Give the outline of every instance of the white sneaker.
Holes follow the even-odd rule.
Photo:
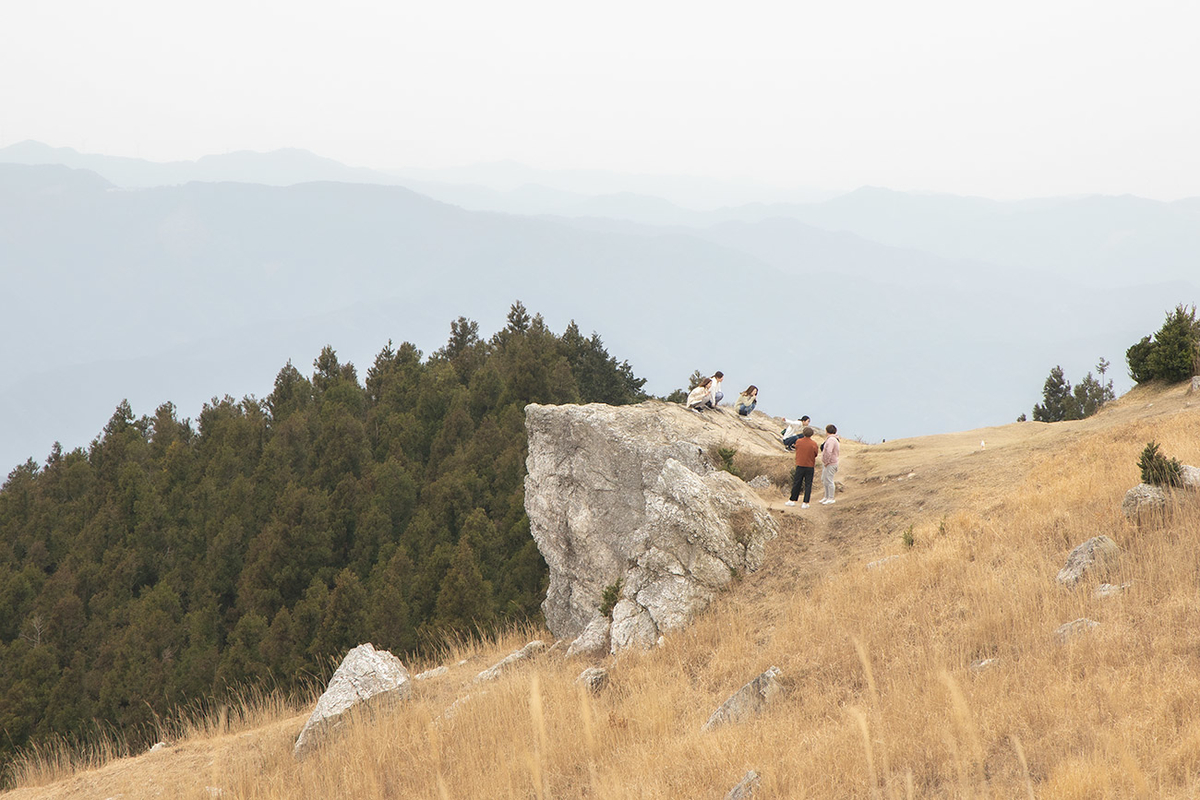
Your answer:
[[[827,504],[832,501],[827,498],[823,498],[818,502],[821,504]]]
[[[825,503],[828,504],[833,504],[837,501],[834,499],[830,499]]]
[[[803,503],[801,506],[802,509],[806,509],[809,508],[809,503]]]
[[[785,506],[795,506],[796,504],[794,501],[790,500],[785,502]]]

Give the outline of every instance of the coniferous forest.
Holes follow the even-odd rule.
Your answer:
[[[505,328],[485,341],[473,321],[459,317],[446,345],[427,358],[410,343],[385,346],[362,378],[328,346],[316,357],[310,377],[289,363],[280,370],[268,398],[213,399],[195,420],[180,419],[170,402],[140,418],[123,402],[90,447],[65,452],[56,444],[43,466],[31,460],[11,471],[0,493],[0,758],[33,742],[86,737],[99,724],[135,735],[182,705],[221,699],[249,686],[291,691],[328,672],[330,660],[363,641],[409,657],[435,646],[447,635],[485,632],[496,626],[538,618],[548,576],[531,536],[523,504],[526,445],[523,408],[527,403],[636,402],[646,398],[629,364],[609,356],[598,335],[582,336],[574,322],[559,336],[517,302],[511,307]]]

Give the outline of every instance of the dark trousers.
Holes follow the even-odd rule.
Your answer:
[[[797,466],[795,470],[790,498],[793,502],[798,499],[802,486],[804,494],[803,502],[808,503],[810,499],[814,476],[815,467],[809,467]]]

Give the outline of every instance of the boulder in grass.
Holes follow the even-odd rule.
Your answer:
[[[1085,618],[1081,618],[1071,622],[1065,623],[1055,630],[1055,636],[1059,642],[1064,644],[1073,638],[1079,635],[1090,631],[1099,625],[1098,622]]]
[[[712,715],[702,728],[706,731],[728,723],[742,723],[758,715],[775,697],[781,690],[779,679],[781,672],[778,667],[772,666],[724,702]]]
[[[599,658],[609,654],[611,622],[607,617],[597,614],[578,637],[567,648],[566,657],[582,656],[593,658]]]
[[[414,680],[419,681],[427,680],[440,677],[448,673],[449,670],[447,666],[443,665],[420,673],[414,676]]]
[[[758,788],[761,782],[759,774],[753,770],[749,770],[738,784],[731,789],[725,796],[724,800],[747,800],[753,796]]]
[[[582,685],[590,692],[594,694],[600,692],[608,685],[609,679],[609,674],[607,669],[600,667],[590,667],[582,672],[576,679],[576,683]]]
[[[1181,465],[1180,476],[1184,487],[1192,489],[1200,489],[1200,468],[1190,465]]]
[[[519,650],[511,654],[492,666],[480,672],[475,678],[475,682],[486,682],[495,680],[517,663],[524,661],[545,650],[547,646],[542,640],[534,640]]]
[[[1075,586],[1086,574],[1102,572],[1114,564],[1121,550],[1109,536],[1101,535],[1088,540],[1072,550],[1064,566],[1058,573],[1056,579],[1059,584],[1069,587]]]
[[[374,704],[382,700],[405,700],[411,696],[411,683],[408,671],[396,656],[385,650],[375,650],[369,642],[350,650],[340,664],[299,735],[294,746],[293,755],[298,760],[305,758],[335,729],[344,722],[346,713],[352,709],[368,703]]]
[[[1136,523],[1154,514],[1161,514],[1165,509],[1167,500],[1166,493],[1162,487],[1149,484],[1142,483],[1127,492],[1122,503],[1122,511],[1127,518]]]

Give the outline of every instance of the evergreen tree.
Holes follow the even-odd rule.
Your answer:
[[[492,606],[492,585],[484,580],[476,552],[466,537],[459,541],[450,566],[438,592],[435,622],[443,629],[460,631],[475,630],[487,630],[493,621],[494,613]]]
[[[1177,487],[1183,485],[1182,470],[1182,465],[1177,459],[1163,455],[1159,450],[1159,445],[1152,440],[1146,446],[1140,455],[1138,464],[1141,472],[1142,481],[1147,484],[1170,487]]]
[[[1112,382],[1103,383],[1088,372],[1086,376],[1074,387],[1073,392],[1074,405],[1080,418],[1086,418],[1092,416],[1106,403],[1115,399]],[[1108,366],[1101,358],[1101,365]],[[1101,377],[1105,369],[1100,369]]]
[[[1035,406],[1033,410],[1033,420],[1051,422],[1086,418],[1094,414],[1106,403],[1115,398],[1112,381],[1102,382],[1110,363],[1100,357],[1096,369],[1102,378],[1098,379],[1090,372],[1074,388],[1066,379],[1060,365],[1053,368],[1043,387],[1043,403]],[[1023,421],[1023,415],[1017,421]]]
[[[528,331],[531,323],[531,318],[522,302],[518,300],[513,303],[507,316],[507,328],[514,333],[521,334]]]
[[[1043,403],[1033,407],[1033,421],[1053,422],[1079,418],[1078,407],[1070,384],[1065,378],[1061,366],[1056,365],[1051,371],[1044,384],[1043,391]]]
[[[1138,384],[1153,380],[1176,382],[1186,380],[1200,371],[1200,320],[1196,319],[1196,306],[1186,307],[1181,304],[1168,314],[1163,325],[1153,338],[1144,337],[1127,350],[1126,355],[1130,375]]]
[[[272,419],[276,423],[281,423],[291,414],[308,406],[313,400],[313,385],[299,373],[289,360],[276,377],[273,390],[267,399],[266,403]]]

